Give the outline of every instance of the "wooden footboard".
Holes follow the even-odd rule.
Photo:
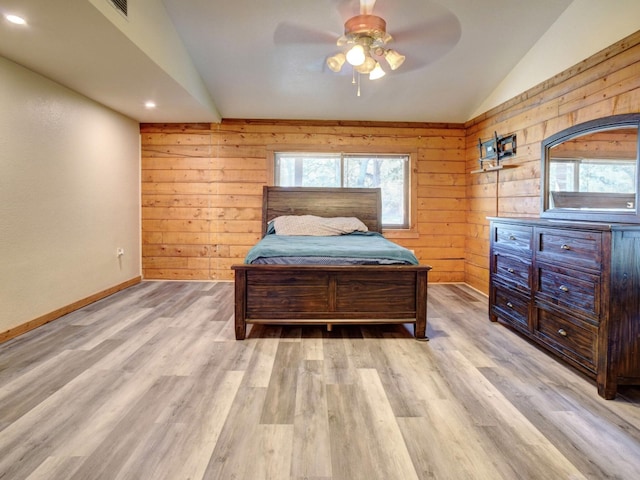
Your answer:
[[[428,272],[431,266],[414,266],[396,265],[390,266],[368,265],[364,266],[270,265],[245,265],[232,265],[235,275],[235,333],[238,340],[245,339],[247,323],[284,324],[329,324],[414,323],[414,336],[419,339],[426,339]]]

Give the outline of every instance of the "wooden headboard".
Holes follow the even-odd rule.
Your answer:
[[[282,187],[264,186],[263,193],[262,233],[266,234],[268,222],[281,215],[313,215],[325,217],[358,217],[371,231],[382,233],[381,210],[381,190],[377,188],[331,188],[309,187]]]

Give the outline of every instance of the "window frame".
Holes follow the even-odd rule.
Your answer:
[[[581,182],[583,170],[587,169],[591,166],[598,166],[609,167],[618,165],[619,166],[632,166],[634,170],[633,175],[631,175],[632,179],[637,178],[636,165],[636,159],[618,159],[614,161],[607,158],[593,158],[573,157],[571,158],[554,158],[553,165],[561,164],[565,164],[573,166],[572,177],[572,185],[566,187],[577,191],[581,191],[582,186]],[[629,193],[634,193],[630,189]]]
[[[409,160],[407,171],[409,177],[406,183],[408,191],[405,193],[407,204],[408,225],[406,228],[396,227],[383,227],[384,234],[390,238],[418,238],[417,225],[417,149],[408,148],[402,149],[392,147],[368,146],[364,148],[360,147],[336,146],[323,146],[322,150],[315,146],[281,145],[269,145],[267,149],[267,184],[275,187],[275,159],[276,153],[295,153],[324,155],[329,154],[352,155],[377,156],[390,155],[407,156]]]

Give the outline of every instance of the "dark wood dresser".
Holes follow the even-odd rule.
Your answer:
[[[489,311],[490,319],[506,324],[554,354],[560,359],[596,380],[599,395],[607,399],[615,398],[618,385],[627,384],[640,385],[640,225],[542,219],[492,218],[490,222],[490,282]]]

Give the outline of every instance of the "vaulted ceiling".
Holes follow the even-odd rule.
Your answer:
[[[387,21],[387,31],[394,37],[390,46],[407,56],[404,65],[376,81],[361,77],[361,96],[357,97],[350,67],[337,74],[326,67],[326,58],[340,51],[335,41],[343,33],[345,20],[359,13],[359,0],[129,0],[126,18],[115,9],[110,0],[3,0],[0,13],[14,13],[25,17],[28,25],[16,26],[2,19],[0,26],[0,54],[130,117],[143,122],[183,122],[218,121],[222,118],[246,118],[453,122],[465,122],[571,4],[572,0],[377,0],[373,12]],[[143,106],[146,100],[154,100],[158,107],[150,111]]]

